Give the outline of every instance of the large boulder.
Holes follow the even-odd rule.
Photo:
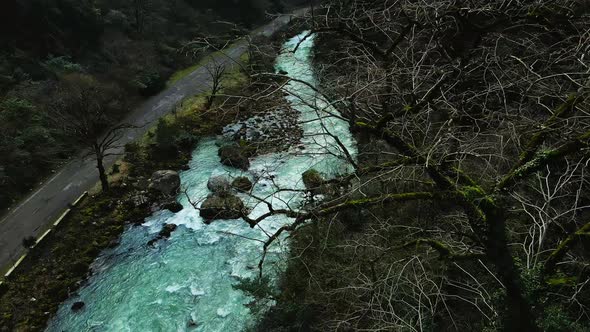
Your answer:
[[[149,188],[157,190],[161,192],[166,195],[175,195],[179,191],[181,181],[178,172],[170,170],[161,170],[153,173],[150,181]]]
[[[225,194],[230,192],[231,188],[231,186],[228,177],[222,175],[220,176],[213,176],[208,180],[207,187],[210,191],[221,196]]]
[[[306,189],[310,191],[318,191],[324,182],[324,180],[321,175],[317,170],[313,169],[308,170],[302,174],[302,179]]]
[[[214,194],[208,196],[206,200],[202,204],[200,208],[200,216],[204,218],[206,221],[210,221],[220,219],[236,219],[241,217],[244,212],[245,208],[244,204],[240,198],[234,195],[221,196]]]
[[[246,170],[250,167],[247,150],[242,147],[236,144],[232,144],[230,145],[226,145],[219,148],[218,153],[222,164],[241,169]]]
[[[249,192],[252,189],[253,185],[249,178],[248,178],[244,176],[241,176],[236,178],[232,181],[231,186],[239,191],[245,192]]]
[[[164,202],[160,207],[163,209],[166,209],[174,213],[176,213],[182,210],[183,208],[182,204],[176,201],[166,201],[168,202]]]

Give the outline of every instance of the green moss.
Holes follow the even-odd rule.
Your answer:
[[[480,186],[465,186],[460,189],[460,193],[470,202],[477,202],[479,206],[484,202],[488,207],[492,207],[495,203],[492,196],[487,194]]]
[[[577,277],[569,277],[563,276],[561,277],[557,277],[546,280],[546,284],[553,286],[571,285],[575,285],[577,281]]]
[[[481,187],[477,186],[466,186],[462,188],[461,189],[461,193],[467,200],[472,201],[481,198],[485,196],[485,193]]]
[[[538,169],[542,166],[548,161],[557,157],[559,157],[560,153],[558,150],[544,150],[539,152],[535,158],[525,164],[521,167],[515,170],[513,174],[508,178],[518,179],[523,177]]]
[[[302,174],[302,179],[305,186],[308,190],[313,190],[318,188],[324,183],[324,179],[318,171],[314,169],[309,169]]]

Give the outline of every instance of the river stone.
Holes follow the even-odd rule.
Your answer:
[[[219,148],[218,153],[221,160],[221,163],[228,166],[235,167],[240,169],[247,170],[250,166],[248,158],[243,148],[236,144],[226,145]]]
[[[85,303],[81,301],[80,301],[73,303],[73,305],[71,306],[71,310],[75,312],[76,312],[82,309],[85,305]]]
[[[159,233],[158,235],[160,238],[164,238],[166,239],[170,237],[172,232],[176,230],[177,226],[176,224],[165,224],[162,229]]]
[[[214,194],[208,196],[206,200],[202,204],[200,208],[200,216],[209,221],[220,219],[235,219],[240,218],[245,208],[241,199],[234,195],[228,195],[224,197]]]
[[[179,174],[175,171],[169,170],[161,170],[153,173],[150,182],[149,188],[157,190],[167,195],[173,195],[177,193],[180,187],[180,178]]]
[[[147,243],[148,246],[153,247],[156,242],[162,239],[168,239],[171,235],[171,233],[177,229],[177,225],[175,224],[164,224],[163,227],[155,238],[154,238]]]
[[[226,176],[220,175],[222,176],[214,176],[210,177],[207,184],[207,188],[212,192],[219,195],[222,195],[229,192],[231,190],[231,186],[228,177]]]
[[[166,209],[174,213],[176,213],[182,210],[183,208],[182,204],[181,204],[176,201],[170,201],[162,204],[161,207],[162,209]]]
[[[234,188],[240,191],[247,192],[248,192],[252,189],[253,185],[249,178],[245,177],[246,176],[242,176],[234,179],[231,185]]]

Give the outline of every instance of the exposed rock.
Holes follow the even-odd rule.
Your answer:
[[[317,170],[313,169],[308,170],[302,174],[302,179],[304,184],[306,188],[307,189],[311,191],[317,191],[324,182],[324,180],[321,175]]]
[[[73,303],[73,305],[71,306],[71,310],[75,312],[76,312],[82,309],[85,305],[85,303],[81,301],[80,301]]]
[[[208,196],[206,200],[202,204],[200,208],[200,216],[209,221],[220,219],[235,219],[240,218],[245,208],[241,199],[233,195],[228,195],[224,197],[213,194]]]
[[[161,231],[159,232],[158,236],[161,238],[166,238],[166,239],[170,237],[172,232],[176,230],[177,229],[177,225],[175,224],[165,224]]]
[[[240,191],[247,192],[248,192],[252,189],[253,185],[249,178],[242,176],[234,179],[231,185],[234,188]]]
[[[173,195],[177,193],[180,187],[180,178],[178,172],[170,170],[161,170],[153,173],[150,181],[149,188],[157,190],[167,195]]]
[[[176,213],[182,210],[183,208],[182,204],[181,204],[176,201],[170,201],[163,203],[161,206],[162,209],[166,209],[174,213]]]
[[[230,125],[223,128],[223,135],[227,138],[236,141],[245,141],[258,154],[262,154],[283,151],[290,148],[301,139],[303,132],[298,123],[299,112],[289,107],[286,107],[267,114],[258,114]]]
[[[207,188],[212,192],[219,195],[223,195],[229,192],[230,192],[231,188],[230,183],[228,177],[222,175],[220,176],[214,176],[209,179],[207,184]]]
[[[219,148],[218,154],[221,160],[221,163],[228,166],[235,167],[240,169],[247,170],[250,166],[247,154],[245,149],[236,144],[232,144],[230,145],[226,145]]]
[[[162,239],[166,239],[170,237],[172,232],[176,230],[177,229],[177,225],[173,224],[164,224],[163,228],[162,229],[154,239],[150,240],[147,244],[148,246],[152,246],[158,241]]]

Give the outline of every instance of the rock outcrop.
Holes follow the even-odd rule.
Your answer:
[[[170,170],[161,170],[153,173],[150,179],[149,184],[149,188],[157,190],[161,192],[166,195],[173,195],[177,194],[180,187],[180,177],[178,172]]]

